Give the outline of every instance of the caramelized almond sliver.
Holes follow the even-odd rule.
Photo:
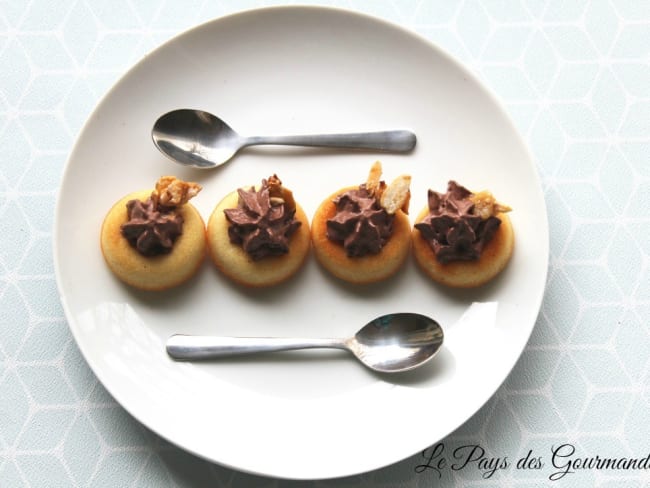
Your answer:
[[[173,176],[162,176],[157,182],[152,196],[163,206],[179,206],[186,203],[200,192],[202,188],[199,184],[191,182],[186,182]]]
[[[410,198],[410,189],[411,175],[401,175],[388,185],[381,195],[380,204],[390,214],[394,214],[397,210],[401,209],[406,213],[408,213],[408,205]]]
[[[504,205],[496,201],[495,197],[488,191],[480,191],[482,192],[473,193],[470,198],[474,204],[473,214],[479,216],[484,220],[501,212],[508,212],[512,210],[509,206]]]
[[[269,194],[272,204],[277,204],[284,203],[286,209],[293,211],[296,207],[296,203],[293,196],[292,192],[283,186],[281,181],[278,176],[275,174],[268,178],[267,182],[269,189]]]
[[[375,195],[378,190],[380,190],[381,184],[382,166],[380,161],[376,161],[372,166],[368,175],[366,182],[366,188],[371,195]]]

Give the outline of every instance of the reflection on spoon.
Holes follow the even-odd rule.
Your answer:
[[[364,326],[352,337],[345,339],[281,338],[267,337],[232,337],[173,335],[168,339],[166,348],[169,355],[174,359],[187,360],[200,360],[253,353],[318,348],[332,348],[348,350],[365,365],[373,370],[384,373],[390,373],[406,371],[419,367],[429,361],[441,347],[444,336],[441,326],[434,320],[426,316],[414,313],[396,313],[378,317]]]
[[[412,132],[404,130],[342,134],[330,134],[283,136],[263,136],[245,137],[238,134],[221,119],[210,113],[201,110],[179,109],[162,115],[154,124],[152,131],[153,142],[160,151],[175,162],[192,167],[207,169],[219,166],[231,159],[241,148],[253,145],[282,145],[328,147],[378,150],[382,151],[407,152],[415,148],[416,136]]]

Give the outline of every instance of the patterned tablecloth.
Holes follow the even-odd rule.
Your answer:
[[[364,12],[399,23],[436,43],[463,62],[500,97],[532,151],[540,174],[549,214],[551,255],[547,289],[535,330],[519,362],[500,389],[475,416],[438,446],[450,461],[455,448],[483,450],[485,459],[454,470],[451,462],[439,473],[435,468],[436,446],[388,468],[345,479],[316,482],[313,486],[459,486],[590,486],[633,487],[650,486],[650,321],[650,2],[646,0],[367,0],[320,2]],[[165,0],[7,0],[0,2],[0,354],[0,487],[121,487],[298,486],[302,483],[256,477],[211,464],[173,447],[132,419],[108,394],[89,369],[70,334],[57,293],[51,251],[55,199],[65,161],[81,127],[99,99],[125,71],[161,42],[198,23],[238,10],[275,4],[271,1]]]

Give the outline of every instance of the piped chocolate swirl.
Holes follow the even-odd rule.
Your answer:
[[[289,252],[290,237],[302,223],[295,218],[296,207],[290,192],[281,186],[281,181],[274,175],[268,179],[263,179],[259,190],[252,187],[248,189],[238,189],[238,207],[224,210],[224,214],[229,223],[228,233],[230,241],[234,244],[240,245],[253,260],[259,260],[269,256],[279,256]]]
[[[479,259],[484,248],[493,239],[502,221],[494,215],[500,211],[509,211],[509,208],[496,203],[491,195],[485,191],[476,195],[453,180],[448,182],[448,187],[446,193],[440,193],[432,190],[428,190],[428,204],[429,212],[421,222],[414,225],[420,232],[421,236],[433,250],[438,261],[443,264],[455,261],[475,261]]]
[[[179,211],[180,206],[184,204],[202,189],[198,184],[185,182],[172,176],[163,176],[157,181],[155,189],[147,200],[130,200],[127,204],[127,220],[120,228],[122,235],[141,255],[151,257],[171,253],[176,239],[182,234],[184,218]]]
[[[347,191],[338,196],[334,201],[336,208],[336,215],[327,221],[327,237],[331,240],[342,244],[348,257],[356,257],[379,253],[390,237],[393,229],[394,214],[389,214],[379,203],[376,197],[369,192],[365,185],[361,185],[357,188]]]
[[[131,246],[144,256],[154,256],[171,252],[175,240],[182,234],[183,216],[176,212],[174,207],[162,207],[156,204],[150,196],[146,201],[130,200],[127,204],[128,221],[121,226],[122,235],[126,238]]]

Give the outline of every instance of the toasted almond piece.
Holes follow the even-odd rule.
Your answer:
[[[272,203],[278,204],[283,202],[285,204],[285,208],[293,211],[297,207],[292,192],[283,186],[282,182],[276,174],[275,174],[268,178],[267,183],[269,187],[269,195]]]
[[[381,184],[382,166],[380,161],[375,161],[370,170],[366,183],[366,188],[372,196],[376,193],[380,188]]]
[[[389,214],[394,214],[397,210],[401,209],[406,213],[408,213],[408,203],[410,199],[410,189],[411,175],[401,175],[388,185],[381,195],[380,204]]]
[[[285,208],[292,211],[296,209],[296,204],[292,191],[284,187],[282,187],[282,199],[284,200]]]
[[[267,179],[267,184],[269,189],[269,193],[270,197],[277,197],[282,198],[282,182],[276,174],[274,174]]]
[[[387,185],[384,180],[379,181],[379,186],[375,191],[373,195],[376,200],[379,202],[383,193],[387,187]]]
[[[156,183],[154,191],[151,196],[163,206],[179,206],[186,203],[200,192],[202,188],[199,184],[191,182],[186,182],[173,176],[162,176]]]
[[[409,207],[411,196],[411,194],[410,189],[401,207],[402,212],[403,212],[406,214],[410,213],[409,212]]]
[[[270,197],[270,202],[271,206],[275,206],[284,205],[285,202],[283,198],[279,197]]]
[[[480,191],[471,195],[470,198],[474,204],[473,214],[479,216],[484,220],[501,212],[508,212],[512,210],[511,207],[502,204],[496,201],[495,197],[488,191]]]

